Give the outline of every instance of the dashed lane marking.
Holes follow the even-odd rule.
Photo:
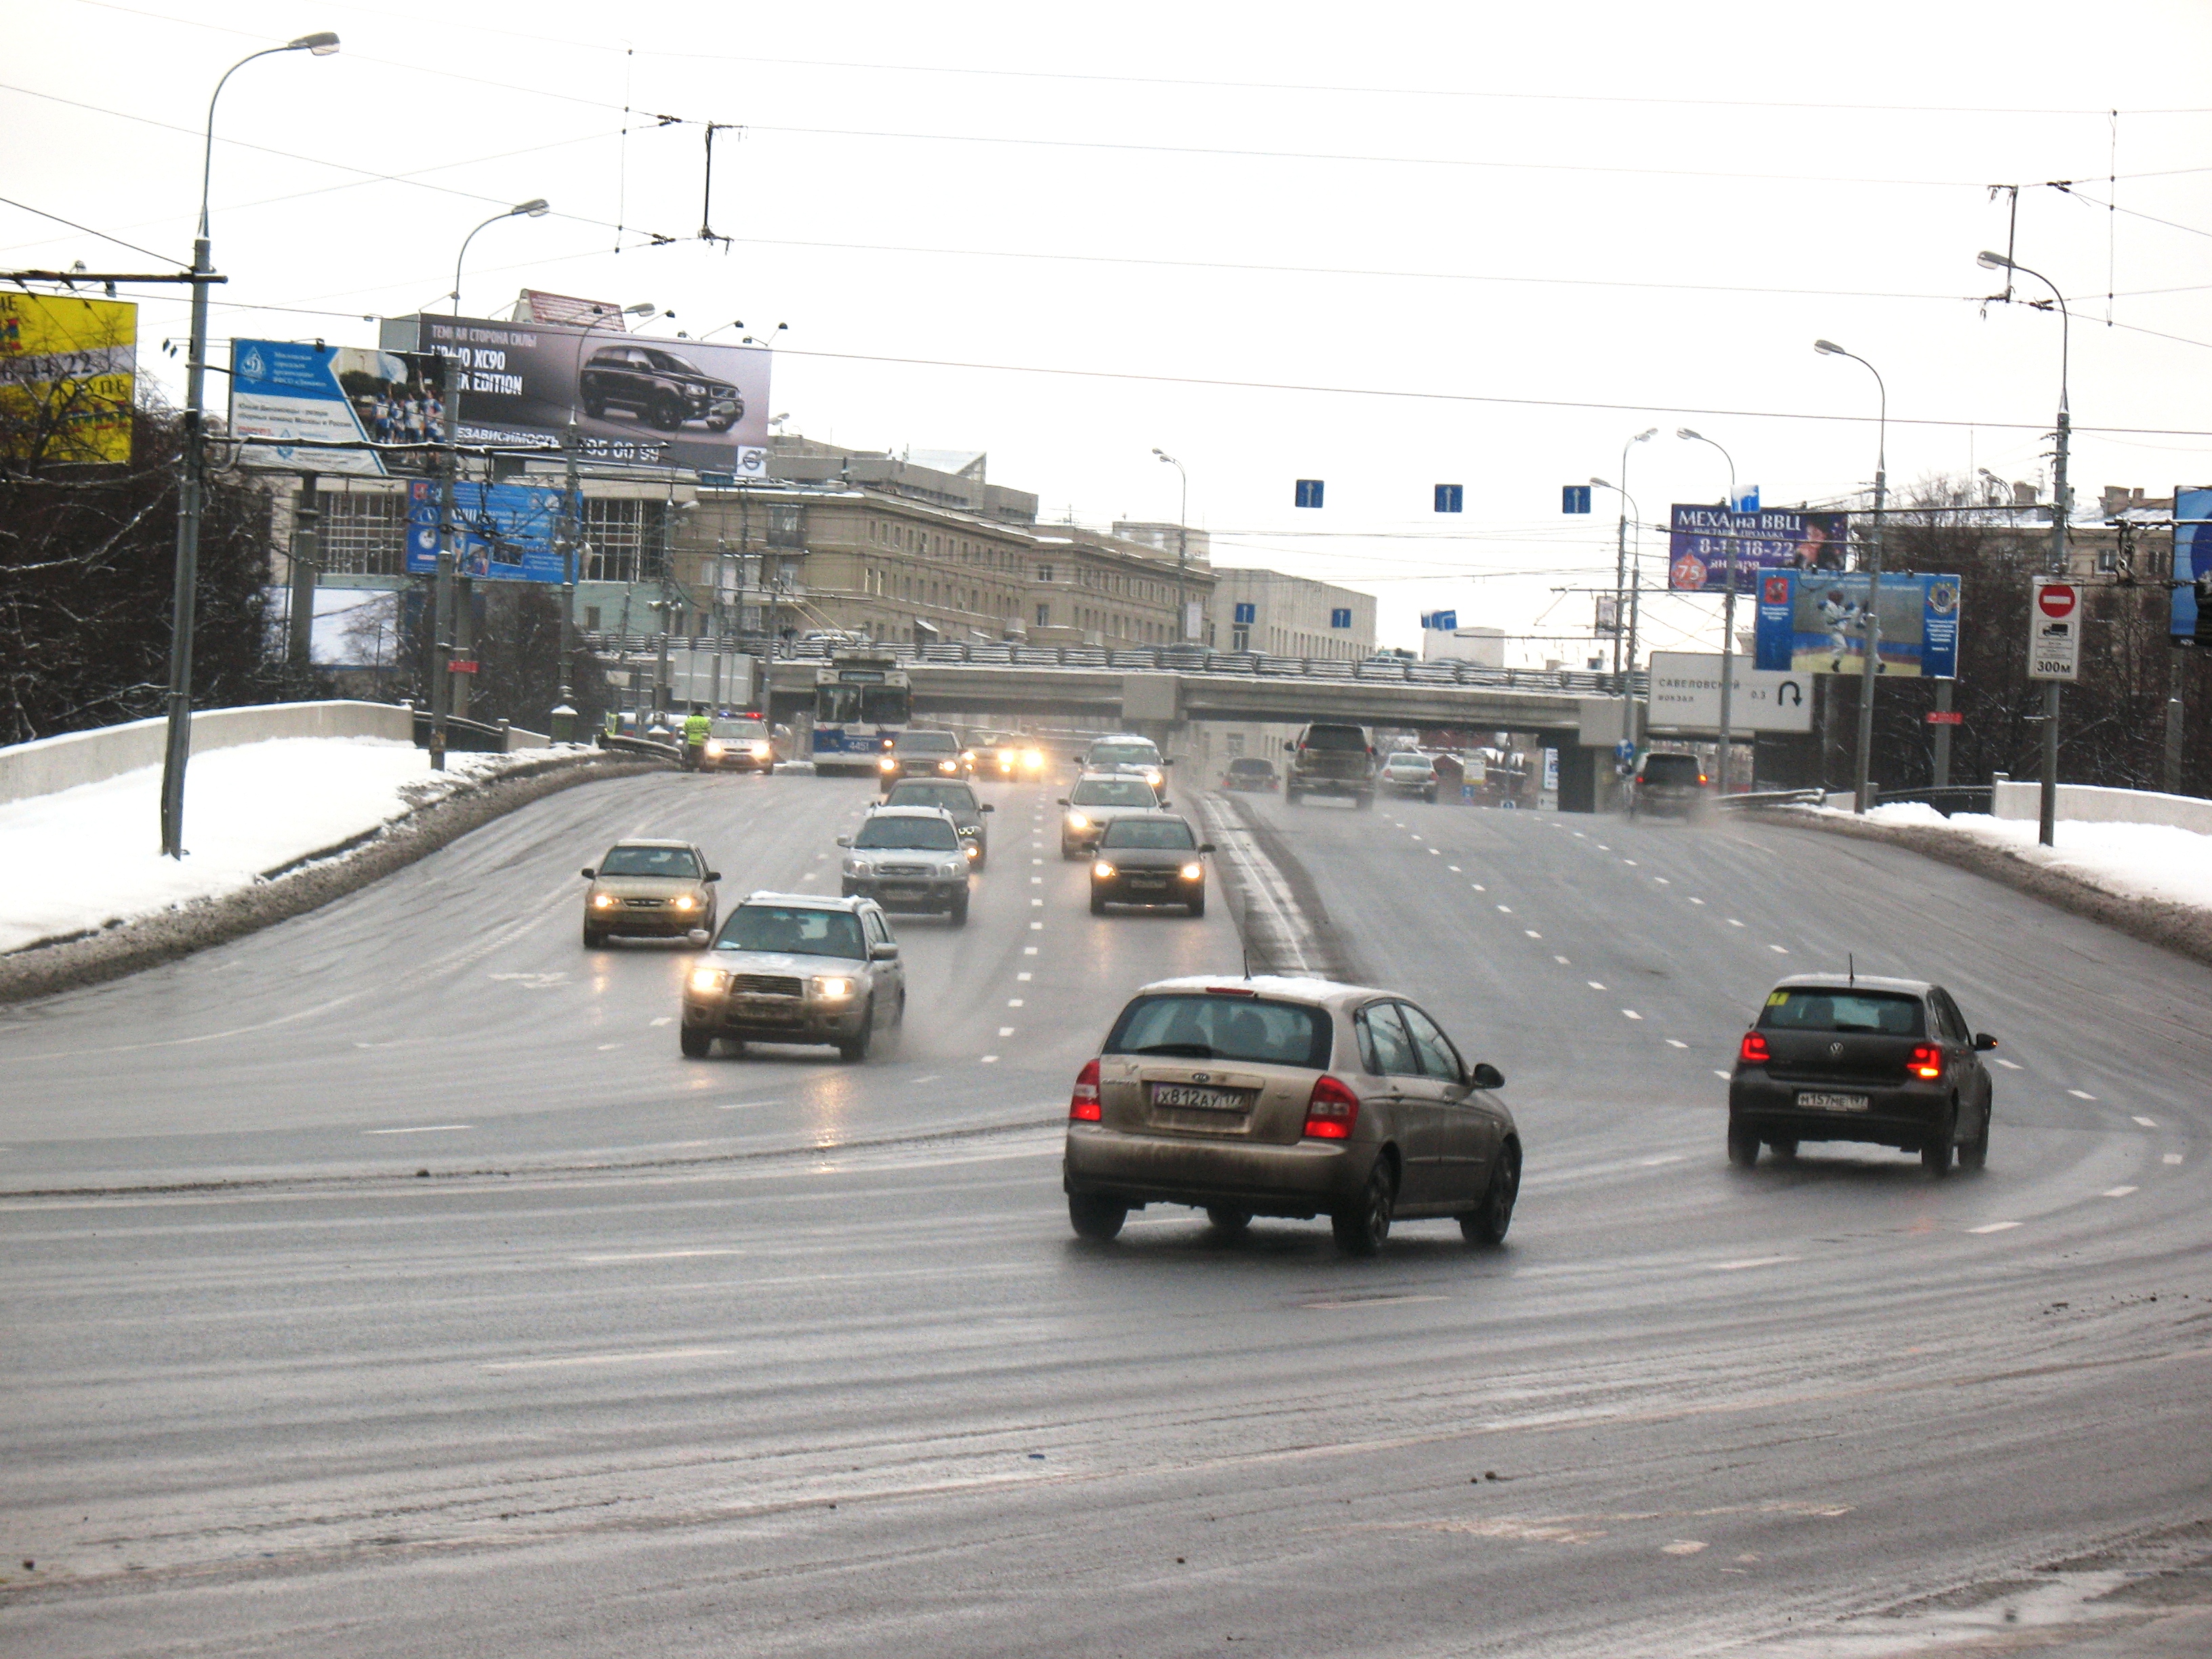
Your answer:
[[[1623,864],[1630,867],[1640,867],[1637,860],[1624,858]]]
[[[1787,955],[1790,953],[1787,948],[1778,945],[1770,945],[1769,950],[1776,953]]]
[[[2095,1102],[2097,1097],[2085,1091],[2076,1089],[2070,1088],[2066,1091],[2069,1095],[2078,1099],[2088,1102]]]
[[[1033,975],[1028,971],[1018,972],[1017,976],[1018,981],[1030,981],[1033,978]]]
[[[1624,1008],[1620,1011],[1623,1016],[1632,1020],[1640,1021],[1643,1018],[1640,1013],[1634,1010]]]
[[[2008,1069],[2017,1071],[2023,1069],[2020,1064],[2005,1058],[1992,1055],[1996,1064]]]
[[[2132,1121],[2138,1125],[2148,1128],[2155,1128],[2159,1127],[2155,1120],[2147,1116],[2134,1115]]]
[[[1745,925],[1738,919],[1729,918],[1727,925],[1736,927],[1741,927]]]
[[[1033,946],[1024,946],[1022,952],[1027,956],[1034,956],[1038,954],[1038,947]]]
[[[1043,927],[1042,921],[1031,921],[1029,925],[1030,931],[1041,931]],[[1036,900],[1032,902],[1040,902]]]
[[[1024,1006],[1024,999],[1018,998],[1009,999],[1006,1006],[1010,1007],[1020,1007]]]
[[[1563,955],[1554,955],[1554,961],[1560,965],[1571,965],[1569,958]]]
[[[1499,903],[1496,908],[1500,913],[1510,915],[1512,912],[1511,908]]]
[[[1734,1272],[1799,1261],[1802,1258],[1794,1255],[1778,1255],[1767,1257],[1707,1264],[1709,1270],[1717,1272]]]
[[[1730,1073],[1723,1070],[1714,1069],[1713,1075],[1724,1079],[1729,1079],[1731,1076]]]
[[[1690,896],[1688,902],[1694,905],[1704,906],[1705,901],[1700,897]]]
[[[2110,1199],[2123,1198],[2136,1192],[2139,1188],[2133,1185],[2124,1185],[2106,1190],[2100,1195]]]
[[[1447,866],[1448,872],[1454,873],[1462,873],[1461,866]]]
[[[365,1135],[399,1135],[428,1133],[439,1133],[467,1130],[476,1127],[471,1124],[448,1124],[450,1125],[422,1126],[380,1129],[362,1132]]]
[[[1585,981],[1589,988],[1596,991],[1602,992],[1608,988],[1602,982],[1593,981]]]
[[[574,1256],[570,1259],[579,1264],[601,1264],[730,1255],[742,1254],[742,1247],[703,1247],[655,1251]]]
[[[1524,929],[1525,935],[1533,939],[1540,939],[1543,937],[1540,933],[1532,929]]]
[[[1688,1045],[1681,1041],[1669,1038],[1665,1040],[1668,1045],[1677,1049],[1686,1049]]]
[[[981,1057],[981,1063],[988,1064],[998,1062],[1000,1056],[994,1054],[987,1054]]]
[[[1639,1160],[1639,1167],[1653,1168],[1686,1161],[1685,1155],[1678,1154],[1658,1155]]]
[[[999,1030],[998,1035],[1003,1038],[1015,1034],[1016,1028],[1002,1026]]]
[[[663,1016],[652,1019],[649,1023],[650,1026],[655,1028],[664,1027],[673,1023],[673,1017]]]
[[[754,1109],[781,1104],[779,1100],[759,1100],[716,1103],[716,1109],[729,1111]]]
[[[2021,1224],[2016,1221],[2000,1221],[1966,1230],[1968,1233],[1977,1235],[1986,1235],[2018,1228]]]
[[[1486,888],[1481,884],[1471,884],[1472,890],[1478,892],[1486,892]]]
[[[2179,1165],[2184,1163],[2184,1155],[2179,1153],[2166,1153],[2162,1156],[2162,1161],[2165,1164],[2172,1165]]]

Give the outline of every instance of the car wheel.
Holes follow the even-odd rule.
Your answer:
[[[1387,1237],[1395,1206],[1395,1177],[1389,1158],[1378,1154],[1364,1188],[1351,1206],[1331,1215],[1332,1227],[1339,1249],[1349,1255],[1368,1257],[1377,1255]]]
[[[1094,915],[1103,915],[1106,912],[1106,900],[1098,893],[1093,890],[1089,902],[1091,914]]]
[[[1063,840],[1060,846],[1060,854],[1064,861],[1071,861],[1079,856],[1079,851],[1066,841]]]
[[[1285,791],[1284,795],[1285,804],[1289,806],[1295,806],[1300,804],[1302,794],[1299,791],[1293,789]]]
[[[1992,1106],[1985,1106],[1979,1130],[1975,1139],[1960,1146],[1957,1154],[1959,1166],[1962,1170],[1978,1171],[1985,1167],[1989,1146]]]
[[[1942,1123],[1936,1133],[1921,1146],[1921,1158],[1923,1167],[1933,1177],[1941,1178],[1948,1174],[1954,1164],[1957,1121],[1957,1108],[1954,1101],[1947,1111]]]
[[[1248,1229],[1253,1218],[1252,1212],[1236,1208],[1209,1206],[1205,1212],[1212,1229],[1224,1234],[1238,1234]]]
[[[871,1050],[874,1023],[872,1002],[863,1010],[863,1016],[858,1031],[852,1038],[838,1042],[837,1047],[842,1059],[849,1063],[865,1061]]]
[[[964,890],[956,895],[948,913],[948,921],[952,927],[964,927],[968,921],[969,909],[969,896]]]
[[[714,1039],[710,1031],[686,1025],[680,1029],[679,1042],[682,1054],[687,1058],[705,1058],[710,1054]]]
[[[1728,1152],[1730,1162],[1737,1167],[1748,1170],[1756,1165],[1760,1148],[1759,1139],[1755,1134],[1731,1125],[1728,1133]]]
[[[1070,1221],[1073,1229],[1079,1237],[1097,1242],[1110,1241],[1118,1235],[1127,1216],[1127,1206],[1095,1195],[1071,1193],[1068,1199]]]
[[[1189,901],[1188,906],[1188,914],[1194,918],[1203,917],[1206,913],[1206,901],[1202,895]]]
[[[594,950],[603,948],[605,943],[606,936],[604,931],[593,927],[587,923],[582,927],[582,943],[585,948]]]
[[[1509,1142],[1502,1146],[1480,1207],[1459,1218],[1463,1235],[1469,1243],[1494,1246],[1503,1243],[1510,1224],[1521,1178],[1521,1160],[1518,1148]]]
[[[657,429],[663,431],[674,431],[682,426],[684,412],[681,405],[671,398],[660,398],[654,400],[648,410],[648,422]]]
[[[1358,794],[1355,800],[1356,811],[1368,811],[1372,809],[1375,804],[1375,796],[1372,791]]]
[[[584,411],[589,418],[597,419],[603,418],[605,411],[605,404],[602,400],[594,396],[586,395],[583,402]]]

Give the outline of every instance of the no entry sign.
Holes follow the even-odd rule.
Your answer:
[[[2029,617],[2031,626],[2027,671],[2029,679],[2073,683],[2078,677],[2081,611],[2080,588],[2074,583],[2038,580],[2033,585],[2033,601]]]

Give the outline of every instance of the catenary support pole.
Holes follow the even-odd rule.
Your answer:
[[[1940,790],[1949,787],[1952,735],[1952,725],[1947,720],[1938,722],[1935,727],[1932,746],[1932,778],[1934,787]],[[1936,680],[1936,707],[1938,714],[1948,714],[1953,711],[1954,683],[1949,677]]]
[[[312,670],[313,626],[319,568],[319,479],[313,471],[301,474],[291,539],[289,592],[288,667],[302,684]]]

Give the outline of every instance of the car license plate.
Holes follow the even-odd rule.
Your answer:
[[[923,889],[915,885],[890,885],[882,889],[884,897],[895,899],[913,899],[923,896]]]
[[[1832,1093],[1801,1092],[1796,1097],[1796,1106],[1802,1109],[1850,1112],[1863,1112],[1869,1109],[1869,1098],[1864,1095]]]
[[[1128,885],[1133,890],[1158,890],[1165,889],[1168,884],[1164,877],[1135,877],[1129,879]]]
[[[1236,1111],[1243,1109],[1245,1102],[1242,1092],[1194,1085],[1155,1084],[1152,1087],[1152,1103],[1156,1107],[1220,1111]]]

